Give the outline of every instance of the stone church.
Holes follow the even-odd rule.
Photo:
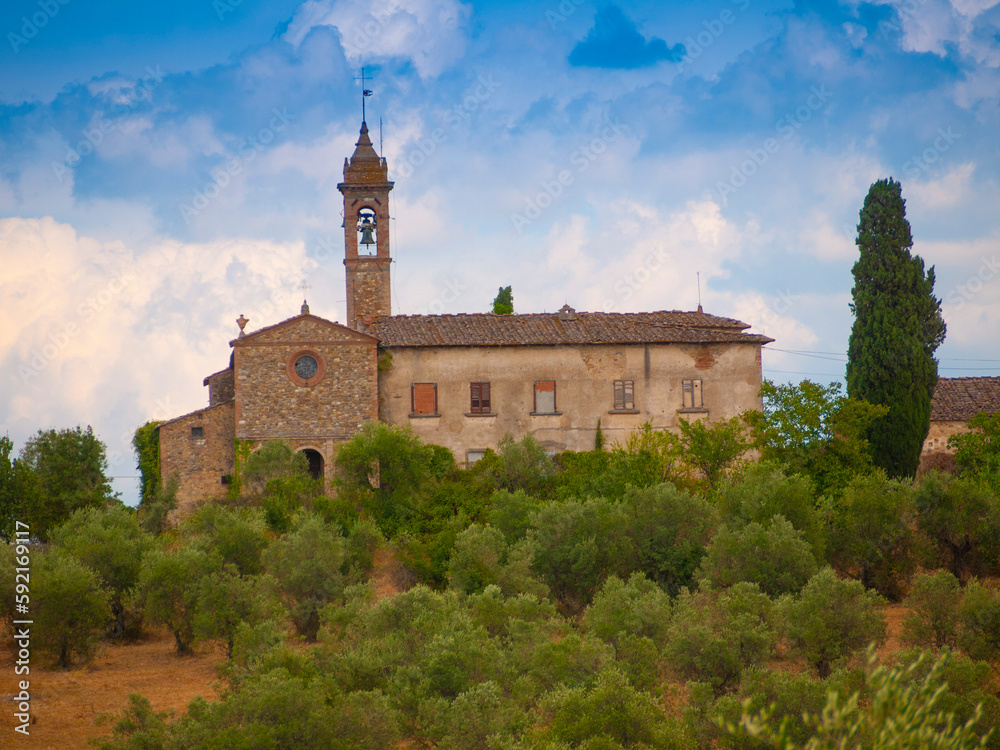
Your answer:
[[[760,406],[761,351],[771,338],[746,332],[748,324],[696,310],[637,313],[578,312],[566,305],[556,313],[522,314],[393,315],[390,302],[391,262],[388,164],[374,149],[364,122],[354,152],[345,162],[343,182],[347,316],[345,325],[312,315],[304,303],[300,315],[252,332],[243,331],[248,321],[241,315],[228,367],[204,378],[210,397],[208,406],[159,425],[161,478],[179,475],[179,507],[225,494],[234,466],[235,438],[261,442],[281,438],[307,455],[313,476],[329,478],[336,449],[371,419],[410,427],[423,441],[449,447],[460,466],[473,463],[508,432],[518,439],[530,433],[552,452],[593,450],[598,423],[611,444],[649,421],[656,428],[677,428],[679,418],[723,420]]]

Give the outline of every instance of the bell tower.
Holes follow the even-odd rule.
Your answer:
[[[387,161],[376,154],[369,136],[367,124],[363,120],[354,155],[345,160],[343,182],[337,185],[344,198],[345,257],[346,278],[347,324],[356,330],[368,324],[375,318],[391,315],[390,293],[389,194],[395,183],[388,181]]]

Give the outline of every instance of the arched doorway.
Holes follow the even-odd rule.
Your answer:
[[[317,451],[313,449],[305,449],[301,452],[307,457],[309,472],[312,478],[322,480],[324,475],[324,463],[322,455]]]

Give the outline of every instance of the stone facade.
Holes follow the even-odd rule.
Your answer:
[[[160,473],[164,483],[175,474],[180,481],[177,497],[178,506],[183,512],[194,504],[206,499],[224,497],[229,487],[224,479],[232,475],[234,466],[235,402],[229,402],[206,408],[161,424],[159,428],[160,448]]]
[[[242,439],[263,440],[275,438],[321,440],[343,440],[354,434],[365,421],[377,418],[377,339],[311,315],[303,315],[233,342],[236,391],[236,436]],[[316,360],[319,369],[316,377],[305,383],[294,375],[294,364],[301,356],[309,356]]]
[[[955,470],[954,449],[947,446],[950,437],[970,431],[967,421],[981,412],[992,414],[1000,412],[1000,377],[960,377],[956,378],[939,378],[932,400],[929,432],[923,444],[919,472],[935,469],[950,471]]]

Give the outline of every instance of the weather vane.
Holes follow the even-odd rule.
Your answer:
[[[362,81],[362,104],[363,122],[366,122],[365,102],[365,98],[370,96],[374,93],[372,90],[365,88],[365,84],[366,80],[373,80],[365,75],[365,68],[361,67],[361,76],[354,79]]]

